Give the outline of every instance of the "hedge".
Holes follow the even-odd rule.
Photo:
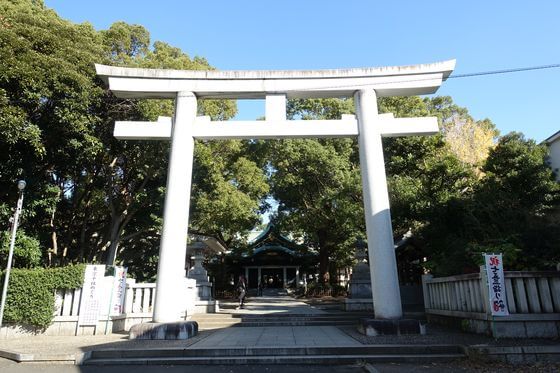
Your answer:
[[[50,325],[54,317],[55,293],[55,289],[74,289],[82,287],[85,269],[85,265],[81,264],[56,268],[13,269],[10,274],[9,284],[4,317],[4,321],[13,323],[29,325],[45,328]],[[4,277],[4,273],[2,273],[1,280],[3,285]]]

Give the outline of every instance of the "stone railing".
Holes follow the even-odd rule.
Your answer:
[[[153,307],[155,299],[156,285],[155,283],[128,283],[126,289],[124,312],[126,314],[144,314],[151,317],[153,312]]]
[[[109,315],[111,304],[114,300],[111,296],[111,290],[114,285],[114,278],[106,275],[100,283],[104,296],[100,299],[98,321],[96,325],[79,325],[79,318],[82,289],[56,290],[55,295],[55,305],[53,322],[45,329],[27,325],[7,324],[0,328],[0,339],[17,337],[37,334],[52,335],[81,335],[104,334],[121,331],[128,331],[131,326],[139,323],[152,321],[156,290],[156,283],[137,283],[132,279],[127,279],[124,301],[120,314],[113,314]],[[196,313],[216,312],[220,309],[214,300],[197,300],[197,291],[196,280],[185,278],[183,285],[176,287],[177,298],[181,308],[185,310],[182,314],[181,318],[187,318]]]
[[[474,332],[491,334],[497,337],[558,337],[560,333],[560,272],[505,272],[506,297],[510,316],[492,316],[488,299],[488,290],[485,270],[482,266],[479,273],[439,278],[434,278],[430,275],[424,275],[422,280],[425,310],[429,321],[443,321],[453,319],[460,321],[461,327]]]
[[[79,308],[81,296],[81,289],[67,289],[65,290],[57,290],[55,296],[55,309],[54,314],[55,318],[67,318],[71,317],[77,319],[79,312]]]

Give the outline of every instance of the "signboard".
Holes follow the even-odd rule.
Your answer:
[[[493,316],[505,316],[509,315],[507,304],[506,295],[503,267],[502,256],[501,254],[484,254],[489,293],[489,300],[491,312]]]
[[[81,301],[79,311],[78,325],[97,325],[99,315],[101,306],[101,300],[103,296],[103,282],[105,270],[105,265],[87,265],[85,271],[83,289],[82,287]]]
[[[111,297],[111,301],[110,316],[117,316],[122,314],[124,310],[124,302],[126,287],[126,280],[127,268],[120,266],[114,266],[114,278]]]

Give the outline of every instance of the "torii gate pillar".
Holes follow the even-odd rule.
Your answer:
[[[158,322],[177,321],[180,305],[180,300],[175,290],[182,287],[180,281],[185,278],[185,261],[187,245],[187,231],[188,227],[194,146],[192,131],[197,111],[197,98],[192,92],[178,92],[175,102],[175,114],[172,127],[171,145],[167,179],[167,187],[164,208],[163,226],[157,277],[153,321]]]
[[[358,122],[359,136],[358,135],[360,165],[362,181],[363,197],[366,228],[373,300],[376,319],[398,319],[402,317],[402,310],[391,219],[382,143],[382,135],[377,106],[377,98],[374,89],[357,91],[354,97]]]

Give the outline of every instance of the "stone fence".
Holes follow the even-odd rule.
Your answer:
[[[492,316],[488,299],[488,289],[485,270],[482,266],[479,273],[439,278],[434,278],[430,275],[423,275],[422,282],[426,316],[430,322],[454,324],[465,330],[483,334],[487,334],[497,337],[539,337],[554,338],[560,336],[560,272],[504,272],[507,302],[510,316]]]
[[[137,283],[133,280],[127,280],[124,302],[121,312],[117,314],[110,314],[111,298],[107,296],[100,300],[97,325],[79,325],[79,314],[82,289],[57,290],[55,294],[55,303],[54,318],[52,324],[44,330],[33,326],[7,324],[0,329],[0,338],[9,338],[34,334],[55,335],[86,335],[107,334],[113,332],[128,331],[132,325],[152,320],[156,283]],[[206,302],[197,300],[197,294],[196,281],[191,279],[185,279],[185,287],[177,286],[177,296],[183,300],[185,312],[182,316],[186,318],[195,313],[205,312]],[[105,287],[109,287],[113,282],[113,276],[105,276],[103,282]]]

